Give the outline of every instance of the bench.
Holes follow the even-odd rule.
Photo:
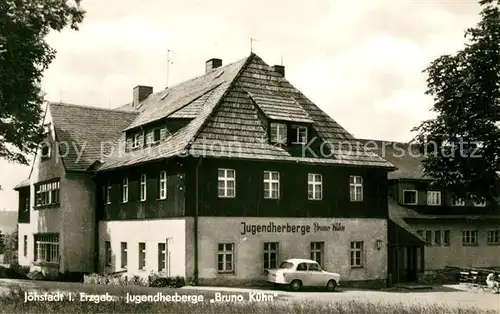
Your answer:
[[[486,282],[487,277],[490,272],[487,273],[479,271],[461,271],[459,274],[458,282],[466,284],[469,289],[473,290],[475,287],[477,292],[480,290],[487,291],[492,290],[488,286]],[[497,277],[497,274],[494,275]]]

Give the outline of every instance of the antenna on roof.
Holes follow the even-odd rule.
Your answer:
[[[109,100],[108,104],[108,108],[111,109],[111,100]]]
[[[281,53],[281,60],[280,63],[281,61],[281,66],[283,66],[283,56]]]
[[[171,50],[167,48],[167,65],[166,82],[166,88],[168,88],[169,78],[169,72],[170,64],[174,64],[173,63],[170,58],[170,53],[172,52]]]
[[[250,38],[250,52],[253,53],[253,42],[256,40],[254,38]]]

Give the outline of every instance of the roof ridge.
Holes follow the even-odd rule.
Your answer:
[[[63,106],[80,108],[85,109],[96,110],[112,112],[125,113],[127,113],[136,115],[139,113],[134,111],[126,110],[122,110],[109,108],[105,108],[93,106],[81,105],[67,103],[57,102],[50,102],[51,106],[55,105],[59,105]]]
[[[396,141],[386,140],[371,139],[363,138],[357,138],[357,140],[362,141],[368,141],[381,142],[397,144],[400,144],[409,145],[413,143],[409,142]]]
[[[211,72],[210,72],[200,75],[191,77],[190,79],[185,80],[167,88],[165,88],[154,94],[159,94],[163,92],[177,87],[180,85],[185,84],[187,83],[203,77],[211,73]],[[224,69],[228,67],[238,63],[250,57],[245,57],[233,62],[227,64],[217,68],[216,68],[211,71],[219,71]]]

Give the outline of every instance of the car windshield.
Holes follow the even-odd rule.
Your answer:
[[[282,262],[280,266],[278,267],[281,269],[289,269],[293,267],[293,264],[289,262]]]

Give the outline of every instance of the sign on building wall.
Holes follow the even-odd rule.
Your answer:
[[[241,235],[249,234],[254,235],[264,233],[286,233],[306,235],[306,234],[322,232],[341,232],[345,231],[345,227],[342,223],[338,222],[333,222],[328,224],[315,222],[311,224],[292,224],[288,223],[284,224],[277,224],[273,222],[270,222],[266,224],[248,224],[245,222],[241,222]]]

